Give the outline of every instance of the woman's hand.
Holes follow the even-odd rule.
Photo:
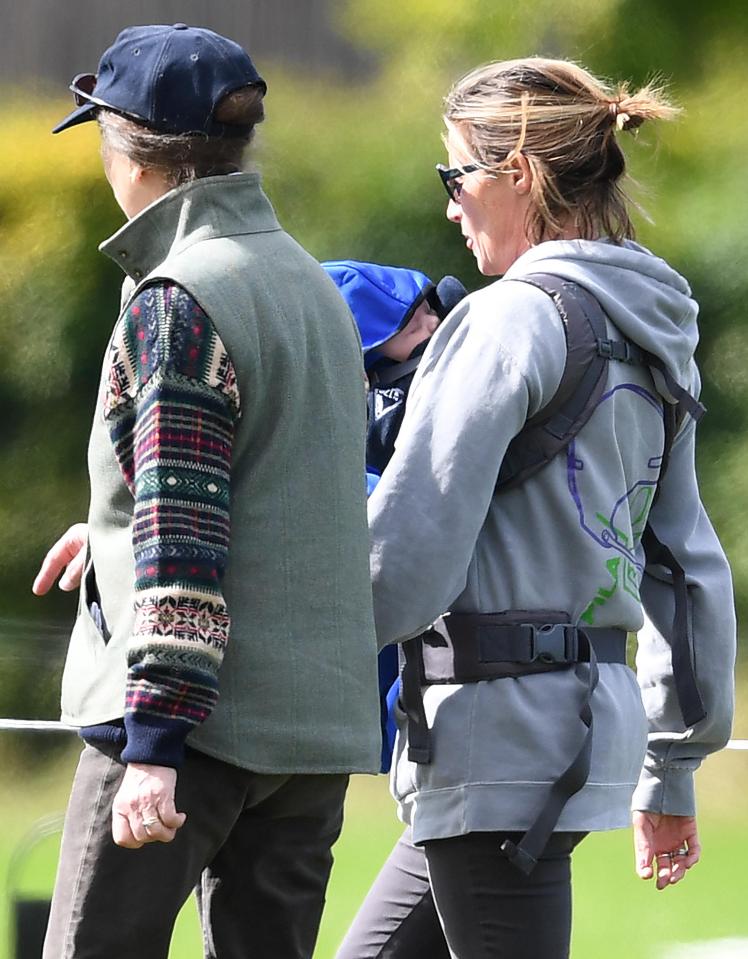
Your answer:
[[[64,568],[64,572],[60,579],[59,588],[65,591],[71,591],[79,587],[82,576],[86,550],[87,524],[79,523],[70,527],[48,552],[32,586],[32,591],[39,596],[46,594]]]
[[[117,845],[134,849],[153,842],[171,842],[186,819],[186,814],[177,812],[175,806],[175,794],[177,771],[170,767],[132,763],[127,766],[124,777],[113,803],[112,812],[112,827],[113,839]]]
[[[646,880],[654,877],[656,863],[656,888],[660,890],[676,883],[685,877],[686,871],[696,864],[700,857],[700,848],[695,817],[667,815],[637,811],[632,814],[637,875]]]

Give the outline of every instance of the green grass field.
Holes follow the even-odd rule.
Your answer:
[[[725,752],[710,760],[701,773],[699,786],[701,831],[704,850],[702,861],[680,886],[660,893],[634,876],[629,831],[590,836],[574,856],[575,924],[573,959],[672,959],[676,945],[723,939],[745,939],[748,957],[748,915],[744,866],[748,858],[748,823],[744,798],[748,784],[748,753]],[[335,850],[335,865],[315,959],[331,959],[352,915],[400,831],[383,777],[356,777],[350,788],[344,832]],[[0,790],[0,814],[4,823],[0,843],[0,875],[8,875],[8,862],[31,827],[43,816],[62,810],[76,755],[72,752],[63,761],[36,778],[7,767]],[[23,860],[7,888],[0,915],[0,959],[15,959],[10,942],[9,924],[16,900],[48,895],[53,879],[58,840],[53,837],[37,845]],[[201,959],[202,951],[193,902],[187,903],[175,933],[170,959]]]

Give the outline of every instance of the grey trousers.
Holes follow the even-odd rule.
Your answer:
[[[331,848],[340,833],[347,775],[264,775],[243,770],[191,749],[177,779],[176,808],[188,815],[172,844],[152,843],[134,851],[116,846],[111,838],[111,806],[125,771],[116,748],[85,746],[73,784],[65,823],[59,864],[43,959],[166,959],[176,915],[195,886],[197,890],[206,959],[310,959],[314,949],[332,862]]]
[[[584,833],[554,833],[530,878],[523,875],[499,851],[504,837],[519,841],[520,833],[477,833],[424,843],[424,848],[413,846],[410,830],[406,829],[378,876],[337,953],[336,959],[568,959],[571,928],[571,881],[570,856]]]

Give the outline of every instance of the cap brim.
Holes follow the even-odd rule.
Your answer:
[[[99,107],[94,102],[88,102],[77,108],[52,129],[52,133],[55,134],[74,126],[95,119],[95,110]]]

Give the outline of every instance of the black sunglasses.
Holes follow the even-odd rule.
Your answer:
[[[437,164],[436,169],[450,199],[454,202],[459,203],[459,198],[462,188],[460,180],[464,175],[479,171],[481,167],[474,164],[469,164],[463,167],[448,168],[442,164]]]
[[[91,102],[96,102],[96,100],[92,95],[97,82],[96,74],[84,73],[75,76],[69,87],[73,94],[76,106],[81,106]]]
[[[109,111],[137,123],[146,124],[145,120],[136,114],[122,110],[93,95],[98,79],[97,75],[89,73],[83,73],[75,76],[69,87],[73,95],[76,106],[81,106],[92,103]]]

